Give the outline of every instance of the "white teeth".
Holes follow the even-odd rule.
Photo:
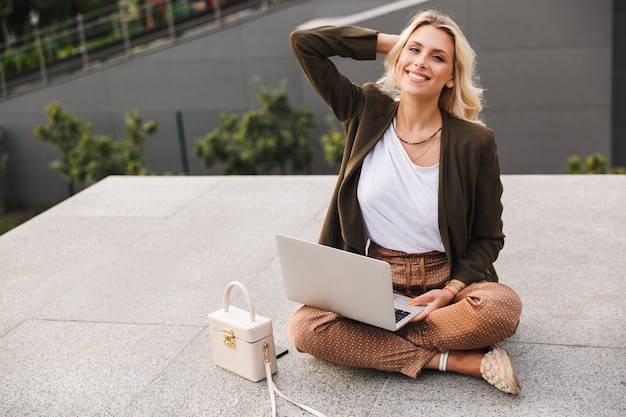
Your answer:
[[[427,80],[427,77],[422,76],[417,74],[409,73],[409,77],[417,80],[424,81],[422,80]]]

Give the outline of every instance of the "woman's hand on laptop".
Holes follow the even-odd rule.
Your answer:
[[[422,305],[426,305],[425,309],[417,316],[410,321],[412,322],[416,322],[424,319],[433,311],[439,308],[447,306],[455,299],[455,295],[451,292],[443,289],[433,289],[411,300],[408,304],[413,306]]]

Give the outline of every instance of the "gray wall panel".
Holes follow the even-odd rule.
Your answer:
[[[112,89],[110,95],[112,108],[154,110],[159,110],[183,108],[231,107],[236,108],[241,107],[241,98],[247,96],[247,86],[242,83],[245,72],[243,66],[233,61],[214,62],[159,65],[151,65],[143,62],[130,66],[123,66],[109,72],[109,82],[113,85],[126,85],[126,89],[118,88]]]
[[[545,107],[560,106],[571,107],[610,106],[611,96],[611,49],[607,47],[596,48],[558,49],[548,51],[544,50],[515,50],[503,52],[484,52],[479,55],[479,69],[483,87],[486,88],[486,103],[491,107]]]
[[[472,0],[470,11],[472,40],[480,47],[480,52],[487,49],[548,48],[576,46],[574,47],[604,45],[610,44],[611,34],[612,1],[604,0]]]
[[[37,111],[44,115],[44,108],[50,101],[55,100],[60,101],[62,107],[67,106],[71,106],[73,112],[82,117],[90,114],[106,112],[110,110],[110,101],[109,99],[110,91],[107,87],[106,74],[99,71],[94,71],[77,77],[70,82],[55,83],[38,95],[40,100],[45,97],[50,99],[43,102],[39,101],[39,105]]]
[[[564,172],[567,160],[571,155],[578,154],[582,157],[598,151],[607,156],[610,152],[610,143],[604,139],[611,134],[610,113],[605,109],[538,109],[488,110],[486,120],[489,126],[495,130],[501,161],[502,171],[511,174],[555,174]]]

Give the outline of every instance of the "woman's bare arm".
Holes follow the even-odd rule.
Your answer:
[[[390,34],[379,32],[377,38],[377,45],[376,52],[380,54],[387,54],[398,41],[399,39],[399,35]]]

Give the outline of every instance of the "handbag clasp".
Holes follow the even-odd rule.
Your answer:
[[[266,342],[264,342],[262,348],[263,346],[264,356],[264,362],[266,363],[270,363],[269,354],[269,344]]]
[[[223,337],[223,342],[226,346],[231,348],[235,348],[235,337],[233,331],[229,329],[224,328],[222,329]]]

